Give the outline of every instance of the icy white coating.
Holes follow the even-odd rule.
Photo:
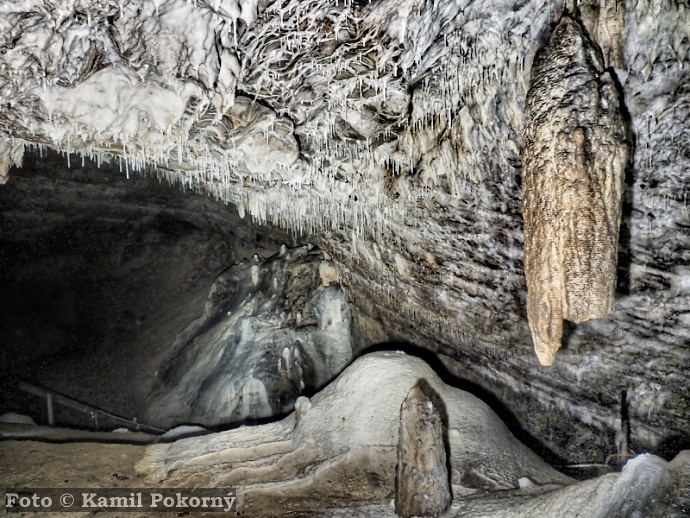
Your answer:
[[[471,185],[508,174],[519,153],[523,107],[532,59],[564,7],[561,2],[495,0],[490,2],[391,0],[372,2],[220,0],[72,0],[54,5],[46,0],[11,0],[0,5],[0,133],[15,146],[33,143],[71,150],[96,158],[118,157],[126,171],[156,164],[164,177],[239,203],[260,221],[268,219],[297,229],[336,228],[347,222],[358,234],[381,232],[390,218],[402,218],[429,187],[440,187],[454,197],[473,190]],[[683,2],[673,9],[661,0],[630,1],[626,8],[624,55],[628,70],[618,70],[638,140],[635,165],[642,169],[664,160],[670,176],[682,170],[688,159],[682,152],[689,136],[690,104],[687,87],[690,29],[690,14]]]
[[[346,369],[334,382],[311,399],[299,398],[296,415],[267,425],[241,428],[196,439],[186,439],[169,445],[149,447],[136,469],[165,487],[210,477],[219,485],[243,482],[245,515],[266,516],[255,510],[256,503],[279,498],[299,509],[306,508],[308,500],[301,495],[321,499],[321,507],[328,504],[329,485],[322,485],[324,479],[337,486],[339,473],[349,475],[351,487],[367,484],[365,476],[377,475],[378,485],[383,485],[379,503],[393,487],[392,473],[395,467],[401,404],[413,385],[424,382],[438,397],[437,402],[447,414],[449,464],[453,486],[453,505],[445,516],[517,518],[579,516],[602,518],[614,516],[643,516],[653,492],[669,490],[661,480],[672,464],[654,455],[642,455],[628,462],[623,471],[577,483],[552,469],[516,439],[493,411],[473,395],[443,383],[433,370],[419,358],[394,352],[380,352],[363,356]],[[329,516],[396,516],[385,504],[372,509],[360,508],[341,515],[334,512]],[[357,496],[351,495],[351,505],[358,505]],[[368,494],[366,501],[378,500]]]

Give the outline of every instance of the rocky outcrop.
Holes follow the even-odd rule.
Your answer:
[[[432,400],[425,394],[419,385],[415,385],[409,392],[402,405],[400,413],[400,425],[396,474],[396,497],[395,501],[396,513],[403,518],[439,516],[448,509],[452,500],[449,483],[449,475],[446,463],[446,451],[442,419]]]
[[[648,495],[643,508],[643,516],[650,518],[681,518],[690,515],[690,450],[685,450],[677,455],[665,468],[655,488]]]
[[[467,516],[475,518],[503,518],[579,516],[598,518],[640,516],[647,516],[644,512],[646,498],[662,485],[661,478],[672,475],[673,470],[671,464],[653,455],[643,455],[630,461],[621,473],[605,475],[557,490],[535,487],[507,495],[473,495],[460,501],[457,507],[453,505],[454,516]]]
[[[432,369],[420,359],[400,353],[382,351],[359,358],[331,384],[307,402],[300,399],[299,422],[293,414],[279,422],[178,441],[170,444],[149,446],[137,465],[138,477],[159,487],[192,486],[217,487],[241,486],[239,508],[246,517],[271,515],[393,517],[393,510],[389,500],[395,486],[394,476],[400,435],[400,407],[421,381],[436,393],[447,412],[449,464],[453,489],[453,504],[444,516],[472,518],[500,518],[556,517],[580,514],[595,518],[636,515],[646,504],[649,497],[659,488],[663,494],[673,495],[673,506],[685,500],[678,490],[687,491],[687,477],[673,487],[664,479],[684,470],[684,456],[670,464],[657,456],[643,455],[629,462],[621,472],[578,483],[552,469],[516,439],[485,403],[468,393],[443,383]],[[423,395],[413,399],[422,403]]]
[[[258,257],[230,268],[218,277],[210,291],[203,317],[193,324],[195,329],[204,330],[171,348],[161,370],[159,389],[152,397],[145,415],[149,422],[168,427],[182,423],[196,423],[204,425],[229,425],[243,421],[280,415],[292,410],[296,399],[305,391],[311,393],[327,384],[351,362],[353,354],[350,333],[350,309],[342,291],[334,280],[336,268],[325,260],[322,253],[307,247],[288,249],[266,261],[260,261]]]
[[[326,501],[334,508],[355,501],[362,503],[382,502],[394,491],[400,423],[400,408],[412,388],[423,379],[436,394],[447,410],[449,464],[452,484],[473,487],[465,473],[472,471],[485,489],[516,489],[520,478],[527,477],[539,484],[570,484],[572,480],[553,469],[517,440],[489,407],[471,394],[445,384],[427,364],[418,358],[397,352],[379,352],[359,358],[308,403],[300,399],[298,422],[293,414],[281,421],[253,427],[245,427],[209,436],[150,447],[138,467],[139,471],[167,487],[189,484],[239,486],[243,487],[242,508],[245,516],[279,515],[291,511],[306,511],[321,508]]]
[[[626,124],[621,111],[621,103],[614,79],[604,67],[600,49],[592,43],[579,22],[565,15],[552,34],[546,47],[537,54],[532,68],[530,86],[526,99],[523,159],[523,208],[525,243],[524,259],[528,293],[527,313],[537,355],[542,365],[551,365],[561,344],[564,319],[577,323],[602,317],[613,310],[616,285],[619,228],[621,220],[624,177],[629,155]]]

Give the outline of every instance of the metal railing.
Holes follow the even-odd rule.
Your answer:
[[[98,417],[101,416],[109,419],[132,427],[137,430],[148,430],[157,433],[163,433],[167,431],[153,426],[138,422],[136,418],[130,419],[124,418],[83,403],[68,397],[22,380],[18,384],[19,389],[29,393],[46,399],[48,422],[52,427],[55,421],[53,404],[59,404],[84,413],[89,414],[94,421],[97,431],[99,427]]]

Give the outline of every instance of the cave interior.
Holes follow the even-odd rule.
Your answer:
[[[690,517],[690,7],[682,0],[564,1],[330,0],[73,0],[12,0],[0,8],[0,483],[14,487],[236,487],[241,516],[453,516],[560,517],[579,510],[587,516]],[[415,494],[431,506],[415,512]]]

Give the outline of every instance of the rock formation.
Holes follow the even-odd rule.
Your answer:
[[[681,518],[690,515],[690,450],[685,450],[670,462],[663,472],[656,487],[647,497],[643,510],[643,515],[647,518]]]
[[[442,419],[432,400],[424,394],[419,385],[415,385],[409,392],[402,405],[400,413],[400,425],[396,473],[396,497],[395,501],[396,513],[403,518],[422,517],[436,517],[446,511],[452,500],[449,483],[449,475],[446,463],[446,454]]]
[[[193,323],[197,331],[176,346],[171,346],[161,370],[158,389],[149,399],[149,405],[144,415],[146,422],[168,427],[182,423],[196,423],[208,426],[229,425],[251,419],[266,418],[292,411],[295,400],[306,390],[311,392],[324,386],[349,364],[353,355],[350,337],[350,309],[341,289],[335,285],[323,286],[323,255],[306,247],[285,249],[283,254],[262,261],[257,257],[232,267],[218,277],[211,288],[204,314]]]
[[[20,352],[14,365],[25,364],[23,354],[49,353],[40,367],[58,364],[45,379],[83,399],[98,396],[106,407],[121,414],[150,393],[159,363],[189,324],[202,314],[212,279],[235,262],[276,254],[281,245],[313,244],[331,257],[323,269],[324,282],[338,281],[350,306],[354,355],[377,343],[399,340],[415,344],[437,357],[451,373],[479,386],[558,462],[603,462],[615,449],[621,390],[629,394],[630,450],[657,452],[670,458],[687,444],[690,421],[689,379],[690,291],[688,260],[690,140],[690,10],[685,1],[647,0],[563,2],[559,0],[453,1],[205,0],[17,0],[0,2],[0,182],[10,178],[0,189],[0,312],[18,326],[0,326],[3,343]],[[536,362],[527,318],[521,185],[526,98],[535,57],[565,10],[578,17],[592,41],[581,48],[602,50],[600,63],[614,65],[634,145],[624,191],[615,311],[567,330],[567,344],[550,370]],[[591,151],[593,127],[575,121],[554,145],[564,152],[574,176],[602,158]],[[598,66],[581,65],[582,78],[596,78],[603,93],[610,85]],[[109,352],[94,365],[80,360],[102,344]],[[172,195],[156,179],[186,189]],[[60,325],[41,318],[62,313]],[[483,484],[470,467],[463,476]]]
[[[561,344],[564,318],[576,323],[603,317],[613,309],[616,283],[619,229],[621,220],[624,175],[629,155],[626,125],[621,110],[621,102],[614,80],[604,66],[599,48],[593,44],[578,22],[565,14],[552,33],[548,44],[535,58],[526,102],[523,159],[523,208],[525,243],[525,271],[528,293],[528,317],[537,355],[542,365],[551,365]]]
[[[278,422],[252,427],[243,427],[218,434],[150,447],[138,466],[139,471],[167,488],[187,484],[242,486],[242,508],[245,516],[281,515],[288,511],[310,511],[327,506],[338,507],[354,500],[362,504],[381,502],[394,492],[400,428],[400,409],[412,388],[423,379],[447,410],[448,462],[452,484],[476,489],[480,480],[482,489],[507,490],[517,488],[519,478],[526,477],[538,484],[568,485],[574,481],[550,467],[516,439],[504,424],[486,404],[471,394],[445,384],[427,364],[418,358],[398,352],[379,352],[360,357],[308,403],[300,398],[298,421],[294,413]]]
[[[23,146],[0,135],[0,186],[8,181],[10,166],[17,166],[21,167],[24,151]]]
[[[633,516],[645,507],[657,509],[684,504],[688,486],[686,454],[682,453],[672,464],[652,455],[642,455],[629,462],[621,473],[614,473],[578,483],[552,469],[512,436],[503,423],[483,402],[466,392],[444,384],[427,364],[412,356],[388,351],[360,357],[333,382],[311,399],[311,405],[301,399],[299,422],[294,414],[278,422],[148,447],[137,465],[138,476],[158,487],[216,487],[241,486],[239,507],[245,517],[293,514],[297,516],[326,516],[394,517],[389,499],[395,488],[394,474],[398,456],[401,406],[422,403],[421,414],[429,415],[426,399],[417,388],[420,381],[434,391],[447,411],[449,463],[453,492],[453,504],[444,516],[471,518],[561,517],[579,514],[594,518]],[[433,452],[434,462],[441,456]]]
[[[588,35],[601,49],[605,68],[614,67],[621,70],[626,68],[624,51],[625,45],[625,24],[626,6],[625,2],[616,0],[586,0],[578,3],[571,12],[579,12],[582,21]]]

